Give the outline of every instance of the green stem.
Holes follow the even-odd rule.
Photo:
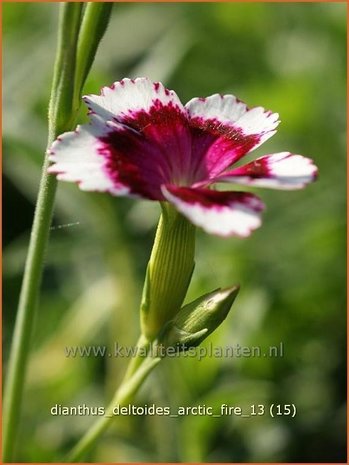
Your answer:
[[[66,131],[71,128],[72,124],[71,120],[73,116],[72,106],[72,102],[74,95],[74,84],[76,63],[77,47],[83,3],[77,3],[74,5],[61,5],[60,10],[58,40],[56,58],[54,69],[48,115],[49,126],[48,143],[49,147],[54,139],[62,132]],[[46,171],[42,172],[50,179],[53,177],[47,175]],[[49,162],[46,157],[45,161]]]
[[[189,285],[194,265],[195,233],[195,227],[169,205],[162,203],[162,213],[159,223],[151,256],[148,265],[141,306],[142,324],[142,334],[137,344],[137,353],[131,360],[123,380],[107,409],[105,415],[96,422],[79,442],[68,457],[68,462],[75,462],[81,459],[90,449],[111,423],[114,416],[113,408],[118,405],[122,406],[130,402],[148,375],[161,359],[160,357],[151,357],[148,350],[163,325],[179,311]],[[148,356],[144,355],[144,350],[148,351]]]
[[[56,187],[56,178],[47,174],[49,162],[47,155],[44,162],[27,257],[20,296],[18,310],[9,361],[4,401],[3,446],[3,461],[8,462],[12,459],[18,427],[25,376],[33,323],[41,281],[45,250],[47,244],[53,209]],[[58,44],[51,95],[49,114],[49,128],[48,145],[50,145],[59,132],[65,127],[70,117],[70,113],[68,102],[72,102],[73,90],[73,75],[75,64],[75,54],[82,8],[82,3],[67,3],[61,5]]]
[[[137,351],[136,356],[132,357],[128,366],[125,376],[124,381],[129,379],[137,370],[139,367],[143,362],[145,358],[145,357],[142,353],[149,348],[150,344],[150,342],[142,335],[141,335],[137,343],[136,347]]]
[[[105,411],[105,415],[96,422],[92,426],[82,438],[67,457],[67,462],[72,463],[76,462],[83,458],[86,453],[92,448],[98,439],[106,430],[111,424],[115,416],[114,410],[116,406],[124,406],[130,403],[133,399],[138,390],[149,374],[162,359],[159,357],[152,358],[148,356],[137,368],[131,377],[129,377],[130,374],[129,369],[122,383]]]
[[[49,162],[47,154],[44,162],[24,273],[8,367],[7,380],[5,388],[3,426],[3,461],[7,462],[12,459],[18,427],[31,335],[41,282],[44,259],[52,216],[57,182],[55,177],[47,173]],[[80,97],[80,93],[96,52],[99,43],[106,29],[111,9],[111,5],[101,2],[96,9],[89,4],[86,8],[86,13],[89,17],[84,22],[84,28],[80,33],[81,16],[84,4],[80,2],[73,3],[65,2],[60,5],[59,29],[57,49],[49,108],[48,148],[59,134],[73,128],[79,105],[74,105],[74,100]],[[94,21],[91,15],[92,9],[96,16],[95,22],[99,24],[94,28]],[[74,88],[77,80],[80,89]],[[90,34],[97,34],[93,38]],[[79,76],[76,71],[77,64]],[[90,32],[87,27],[91,28]]]

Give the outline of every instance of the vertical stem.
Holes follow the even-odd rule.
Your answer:
[[[10,355],[4,401],[3,446],[3,461],[10,461],[12,457],[17,431],[31,335],[42,275],[44,256],[47,244],[53,209],[56,187],[56,177],[46,174],[49,163],[47,155],[44,162],[26,263],[24,273],[13,339]],[[105,2],[101,2],[95,6],[91,2],[86,6],[82,30],[80,31],[81,16],[83,7],[83,2],[62,2],[60,8],[59,32],[57,50],[49,109],[49,124],[48,147],[59,134],[72,128],[79,108],[78,100],[101,39],[107,27],[112,5]]]
[[[48,239],[56,188],[56,181],[55,177],[48,175],[47,170],[49,162],[46,155],[44,162],[27,257],[20,296],[17,316],[10,355],[4,401],[3,446],[3,461],[8,463],[12,459],[18,427],[26,369],[33,323],[41,281],[44,256]],[[60,131],[67,130],[71,119],[71,105],[74,89],[74,74],[76,50],[82,7],[82,3],[66,3],[61,5],[60,15],[58,44],[51,95],[49,115],[49,131],[48,144],[50,145]]]
[[[149,348],[150,344],[150,342],[142,335],[141,335],[137,343],[136,347],[137,353],[133,356],[128,365],[124,380],[125,381],[132,377],[139,367],[143,362],[145,358],[142,352],[144,352]]]
[[[161,358],[148,356],[138,368],[134,372],[131,377],[126,376],[124,380],[115,394],[112,400],[106,409],[105,415],[96,421],[76,445],[68,456],[67,461],[70,463],[80,461],[89,450],[94,446],[96,442],[109,426],[115,417],[114,408],[117,406],[124,406],[131,402],[138,390],[150,373],[161,360]]]

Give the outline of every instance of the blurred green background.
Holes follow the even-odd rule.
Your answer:
[[[207,343],[269,347],[284,343],[284,357],[164,360],[143,387],[136,401],[140,405],[237,405],[295,403],[298,410],[296,417],[213,418],[207,417],[120,417],[89,458],[93,461],[320,462],[345,462],[346,410],[345,401],[346,355],[345,308],[346,193],[345,70],[346,5],[342,3],[235,3],[191,4],[117,3],[84,92],[97,94],[100,88],[124,77],[148,76],[175,89],[184,103],[192,97],[231,92],[251,106],[260,105],[280,113],[282,122],[278,134],[252,155],[256,156],[286,150],[312,157],[320,169],[320,180],[303,191],[293,192],[258,190],[267,207],[262,228],[245,240],[233,238],[225,240],[198,232],[196,268],[188,300],[219,286],[241,283],[241,291],[229,317]],[[17,458],[17,462],[56,462],[96,418],[84,416],[52,417],[49,409],[54,405],[105,405],[121,377],[127,360],[113,357],[66,358],[64,345],[133,344],[138,336],[138,308],[144,274],[159,213],[158,204],[80,192],[75,185],[59,184],[56,211],[46,259],[40,307],[36,318]],[[47,134],[46,114],[56,43],[58,4],[4,3],[3,21],[4,243],[4,347],[5,371]],[[86,118],[84,108],[79,121]]]

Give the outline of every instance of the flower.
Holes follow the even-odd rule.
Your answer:
[[[234,96],[215,94],[207,98],[193,98],[184,107],[175,92],[167,89],[160,83],[151,81],[147,78],[122,80],[102,89],[101,95],[90,95],[83,98],[89,109],[90,122],[60,136],[49,149],[49,158],[53,163],[48,170],[60,180],[77,182],[81,190],[107,192],[116,196],[131,196],[170,203],[192,223],[210,233],[222,236],[247,236],[262,223],[260,216],[264,206],[261,200],[254,194],[240,191],[219,191],[211,189],[213,184],[223,182],[280,189],[300,189],[316,178],[317,170],[311,159],[285,152],[263,156],[242,166],[232,167],[244,156],[259,146],[274,134],[279,123],[277,114],[259,107],[249,108]]]

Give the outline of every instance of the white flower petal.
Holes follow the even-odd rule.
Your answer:
[[[57,174],[57,179],[65,181],[77,182],[81,190],[91,191],[108,192],[114,195],[126,195],[129,191],[128,187],[115,183],[108,175],[104,168],[105,162],[104,158],[99,152],[99,137],[105,136],[111,130],[99,119],[94,117],[89,124],[78,126],[74,132],[67,132],[60,136],[52,145],[48,152],[50,160],[53,164],[49,167],[48,172],[52,174]]]
[[[257,107],[250,109],[242,102],[233,95],[225,95],[215,94],[206,98],[195,98],[189,101],[185,106],[191,119],[195,125],[202,125],[202,127],[209,128],[222,134],[234,138],[235,133],[241,136],[255,136],[255,142],[250,151],[260,145],[274,134],[279,123],[279,115],[261,107]]]
[[[142,78],[133,79],[125,78],[109,87],[103,87],[101,91],[101,95],[88,95],[83,97],[83,99],[92,113],[96,113],[106,120],[114,119],[123,122],[125,118],[130,119],[135,114],[141,111],[148,112],[153,107],[155,102],[160,102],[163,106],[172,105],[185,114],[185,110],[176,93],[172,90],[168,90],[160,83],[154,83],[149,78]]]
[[[255,149],[275,133],[278,122],[278,114],[274,114],[259,107],[250,109],[233,95],[223,95],[215,94],[207,98],[195,98],[189,101],[186,105],[192,136],[192,156],[194,168],[195,181],[210,181],[248,153]]]
[[[224,237],[234,236],[245,237],[249,236],[252,231],[261,225],[261,221],[260,214],[264,207],[259,198],[252,194],[240,192],[219,192],[206,189],[202,189],[168,186],[163,186],[162,191],[166,199],[175,206],[177,210],[185,216],[194,224],[202,228],[208,233]]]
[[[301,189],[311,182],[315,180],[317,176],[317,168],[311,159],[295,154],[288,152],[281,152],[275,154],[263,156],[245,165],[222,174],[216,178],[214,182],[227,182],[260,187],[289,190]]]

